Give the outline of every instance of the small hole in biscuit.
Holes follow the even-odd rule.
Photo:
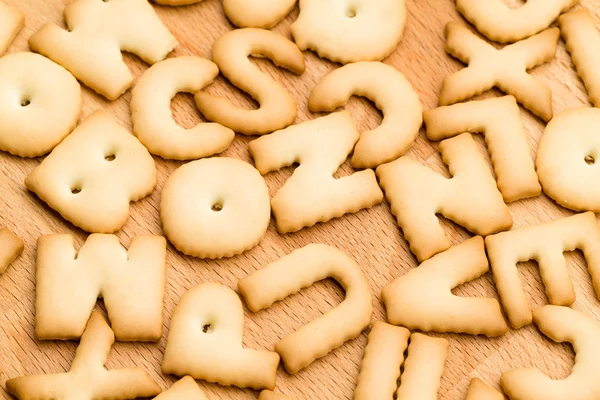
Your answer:
[[[356,17],[356,9],[353,7],[349,7],[346,11],[346,15],[348,18],[352,18]]]
[[[31,103],[29,99],[23,99],[21,102],[21,106],[24,107],[28,106]]]
[[[213,330],[213,328],[211,324],[205,324],[203,327],[203,333],[211,333]]]
[[[584,161],[589,165],[594,165],[595,163],[595,159],[592,155],[588,155],[584,157]]]
[[[218,212],[222,210],[223,209],[223,205],[219,202],[216,202],[218,203],[213,204],[211,208],[213,211]]]
[[[71,193],[73,194],[77,194],[81,192],[81,187],[77,186],[75,186],[71,188]]]
[[[114,154],[110,153],[106,155],[105,155],[104,159],[109,162],[115,160],[116,156]]]

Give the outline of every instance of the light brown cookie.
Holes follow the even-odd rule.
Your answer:
[[[181,299],[175,310],[171,322],[162,367],[164,373],[180,376],[189,375],[197,379],[218,383],[225,386],[232,385],[240,387],[250,387],[257,390],[265,388],[274,389],[279,357],[278,353],[242,348],[242,338],[244,327],[244,313],[240,299],[233,290],[216,283],[203,283],[188,291]]]
[[[172,117],[170,102],[175,95],[180,92],[196,93],[209,84],[217,77],[219,70],[215,63],[203,58],[188,56],[165,59],[146,70],[133,89],[130,103],[133,132],[151,153],[167,159],[186,160],[198,159],[219,153],[228,148],[236,134],[230,129],[216,123],[200,123],[191,129],[186,129],[176,124]]]
[[[440,386],[440,381],[443,373],[445,362],[447,357],[449,344],[447,339],[430,337],[420,333],[413,333],[410,338],[410,343],[408,349],[408,355],[404,364],[404,371],[401,377],[400,385],[396,394],[396,399],[409,400],[437,400]]]
[[[536,35],[498,50],[475,35],[466,27],[454,22],[449,22],[446,27],[446,51],[469,66],[445,78],[443,82],[439,101],[439,105],[448,105],[463,101],[496,87],[506,93],[514,96],[523,106],[542,119],[548,122],[552,117],[552,91],[526,72],[528,70],[549,61],[554,58],[560,33],[558,28],[548,29]]]
[[[6,383],[7,391],[18,399],[25,400],[44,400],[67,399],[90,400],[95,399],[118,400],[132,399],[154,396],[161,392],[160,388],[150,377],[146,372],[139,368],[131,368],[112,370],[107,370],[104,366],[107,362],[110,351],[114,341],[114,334],[100,313],[93,312],[82,337],[69,372],[44,375],[34,375],[10,379]]]
[[[402,37],[406,21],[406,8],[404,0],[359,0],[355,1],[339,0],[299,0],[300,12],[298,19],[291,26],[292,35],[301,50],[314,50],[321,57],[344,64],[361,61],[378,61],[383,59],[393,52]]]
[[[79,251],[75,250],[72,236],[68,234],[42,235],[38,240],[36,276],[36,307],[35,330],[37,339],[75,339],[81,336],[98,298],[102,296],[116,339],[123,341],[157,341],[161,338],[163,321],[162,316],[165,279],[166,240],[160,236],[138,236],[133,238],[128,250],[124,249],[115,235],[91,234]]]
[[[312,91],[308,100],[308,107],[312,112],[332,111],[344,105],[352,95],[363,96],[374,102],[384,115],[380,126],[372,130],[363,132],[354,149],[351,165],[355,168],[373,168],[381,164],[392,161],[405,153],[415,140],[423,121],[422,113],[423,109],[417,94],[401,72],[391,66],[378,62],[360,62],[350,64],[336,70],[325,76]]]
[[[178,168],[167,180],[161,193],[160,214],[164,232],[171,243],[180,251],[188,255],[203,258],[215,258],[230,257],[242,253],[258,244],[266,232],[270,221],[270,209],[268,189],[260,173],[249,164],[239,159],[222,157],[216,157],[188,163]]]
[[[382,202],[383,195],[372,170],[365,170],[337,179],[333,175],[351,152],[359,137],[349,113],[344,111],[302,123],[260,138],[249,143],[249,150],[260,173],[264,175],[269,172],[290,166],[295,162],[300,163],[292,175],[275,195],[271,203],[278,230],[282,234],[294,232],[306,227],[367,208]]]
[[[473,233],[484,236],[508,229],[512,226],[512,219],[486,163],[470,134],[466,133],[440,142],[439,149],[452,177],[448,179],[434,172],[408,156],[404,156],[393,162],[379,166],[377,170],[377,175],[399,225],[413,252],[421,262],[449,248],[450,244],[436,216],[438,213],[464,227]]]
[[[527,0],[526,3],[516,8],[511,7],[505,2],[501,0],[456,0],[457,9],[465,19],[475,26],[478,31],[489,39],[503,43],[510,43],[527,38],[547,28],[564,12],[579,2],[579,0]]]
[[[406,328],[390,325],[382,321],[375,321],[368,336],[368,342],[365,348],[356,387],[354,394],[354,400],[392,400],[397,389],[397,382],[400,377],[400,368],[404,360],[404,353],[408,345],[410,331]]]
[[[328,278],[336,280],[344,289],[346,293],[345,300],[338,306],[277,342],[274,349],[280,355],[287,372],[293,374],[306,367],[319,358],[324,356],[347,341],[356,337],[369,326],[372,316],[372,298],[368,284],[359,267],[353,260],[336,248],[321,244],[312,244],[295,251],[262,269],[251,274],[239,281],[238,288],[251,311],[255,312],[269,307],[275,302],[281,300],[318,281]]]
[[[593,213],[588,212],[537,225],[522,228],[489,236],[485,239],[487,252],[498,292],[504,309],[513,328],[518,329],[532,322],[532,313],[523,289],[517,268],[517,263],[532,260],[537,261],[544,286],[550,304],[568,306],[575,302],[575,293],[563,252],[578,249],[584,253],[595,290],[600,299],[600,228]]]
[[[170,388],[153,399],[156,400],[209,400],[202,389],[198,385],[193,378],[189,376],[185,376],[174,384]]]
[[[566,399],[581,400],[594,400],[600,398],[600,382],[597,378],[597,373],[600,367],[600,324],[594,319],[581,312],[565,307],[546,305],[534,311],[534,320],[539,330],[555,342],[567,342],[571,343],[575,352],[575,363],[569,376],[561,380],[552,379],[536,368],[524,368],[511,370],[503,373],[501,377],[501,384],[503,389],[512,400],[562,400]]]
[[[266,30],[248,28],[231,31],[222,36],[213,44],[212,59],[218,66],[222,74],[235,86],[248,94],[260,104],[259,108],[254,110],[238,108],[224,97],[216,97],[204,92],[198,92],[195,96],[196,106],[208,120],[217,122],[240,133],[250,135],[263,135],[291,125],[297,117],[297,105],[295,100],[284,87],[262,72],[249,60],[247,56],[268,57],[275,65],[299,75],[305,71],[304,56],[295,44],[279,34]]]
[[[4,273],[8,267],[22,252],[24,248],[24,242],[7,228],[0,228],[0,274]]]
[[[589,95],[589,99],[594,106],[600,107],[600,72],[597,67],[600,63],[600,34],[596,28],[592,19],[588,11],[582,9],[564,14],[559,19],[561,33],[568,51],[580,77],[584,83]]]
[[[431,140],[440,140],[449,138],[465,132],[476,133],[483,133],[494,169],[498,187],[506,202],[510,202],[539,195],[542,190],[535,170],[525,130],[521,121],[519,108],[515,98],[512,95],[478,101],[473,101],[447,106],[425,111],[424,118],[427,129],[427,137]]]
[[[71,72],[76,78],[95,91],[110,100],[115,100],[133,85],[133,76],[123,61],[121,50],[133,53],[149,64],[153,64],[165,58],[176,47],[176,40],[155,13],[153,7],[145,0],[127,0],[111,1],[89,0],[75,0],[63,9],[67,30],[49,22],[29,38],[29,47],[34,51],[40,53],[61,65]]]
[[[600,137],[598,133],[600,126],[600,108],[582,107],[567,110],[560,113],[547,125],[540,140],[537,153],[536,164],[539,178],[545,194],[554,200],[560,206],[578,211],[589,211],[600,212],[600,188],[596,183],[600,177]]]
[[[275,26],[289,14],[296,4],[297,0],[223,0],[222,4],[225,14],[231,23],[239,28],[260,28],[269,29]]]
[[[472,297],[460,297],[452,294],[451,289],[482,276],[488,271],[489,267],[485,251],[483,238],[477,236],[436,255],[384,287],[382,291],[382,298],[386,308],[388,322],[408,328],[423,331],[466,333],[476,335],[482,334],[490,337],[502,335],[508,331],[508,327],[503,317],[498,301],[492,298]]]
[[[6,55],[0,59],[0,149],[21,157],[37,157],[48,153],[74,129],[80,116],[82,102],[80,85],[70,73],[59,65],[40,55],[27,52],[20,52]]]
[[[0,56],[4,55],[12,42],[23,27],[25,22],[25,15],[14,6],[0,2]]]
[[[169,6],[181,6],[190,5],[202,2],[204,0],[152,0],[154,3]]]
[[[140,199],[148,195],[154,190],[156,183],[156,170],[153,158],[142,144],[126,130],[103,112],[98,110],[88,117],[43,160],[25,179],[25,186],[71,223],[89,232],[110,233],[117,231],[126,223],[129,215],[129,203]]]
[[[466,400],[504,400],[505,398],[503,394],[493,388],[489,386],[481,380],[477,378],[473,378],[469,386],[466,397]]]

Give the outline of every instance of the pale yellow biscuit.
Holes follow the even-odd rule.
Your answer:
[[[22,252],[24,248],[24,242],[7,228],[0,228],[0,274],[6,271],[8,267]]]
[[[155,13],[153,7],[145,0],[120,0],[116,1],[84,0],[76,0],[64,8],[64,18],[67,26],[66,30],[53,23],[48,23],[30,37],[29,44],[31,49],[51,59],[69,70],[76,78],[95,91],[110,100],[115,100],[133,85],[133,76],[123,61],[121,50],[133,53],[149,64],[153,64],[165,58],[176,46],[176,40]]]
[[[466,400],[504,400],[505,398],[503,394],[489,386],[481,380],[477,378],[473,378],[469,386],[466,397]]]
[[[390,325],[382,321],[375,321],[368,336],[368,342],[365,348],[353,400],[388,400],[393,398],[398,386],[397,382],[401,372],[400,368],[404,360],[404,353],[408,345],[410,331],[406,328]]]
[[[247,56],[267,57],[277,66],[284,68],[298,75],[302,74],[305,69],[304,56],[295,44],[279,34],[266,30],[248,28],[231,31],[222,36],[213,44],[212,59],[218,66],[222,74],[235,86],[248,94],[260,104],[259,108],[255,110],[237,108],[225,97],[216,97],[204,92],[198,92],[195,96],[196,106],[208,120],[217,122],[240,133],[250,135],[263,135],[291,125],[297,116],[297,105],[295,100],[283,86],[261,71],[249,60]]]
[[[74,249],[73,236],[67,234],[44,235],[38,238],[36,276],[36,307],[35,332],[38,339],[58,339],[63,340],[79,338],[85,330],[86,323],[99,297],[103,298],[111,325],[117,339],[123,341],[157,341],[161,338],[163,321],[162,316],[165,279],[166,240],[160,236],[138,236],[133,238],[128,250],[124,249],[115,235],[91,234],[78,252]]]
[[[536,368],[524,368],[511,370],[503,373],[501,377],[501,384],[503,389],[512,400],[560,400],[568,399],[577,400],[594,400],[600,398],[600,382],[597,378],[597,374],[600,367],[600,325],[597,320],[588,316],[581,312],[565,307],[546,305],[534,311],[534,320],[539,330],[555,342],[570,342],[575,352],[575,362],[571,373],[567,378],[559,380],[552,379]]]
[[[496,177],[498,187],[506,202],[510,202],[525,198],[534,197],[541,193],[541,188],[531,155],[526,133],[521,120],[518,104],[513,96],[504,96],[497,98],[492,98],[480,101],[474,101],[436,108],[425,112],[424,119],[427,129],[427,137],[431,140],[442,140],[466,132],[483,134],[490,154]]]
[[[173,384],[170,388],[153,399],[155,400],[209,400],[202,389],[198,385],[193,378],[189,376],[186,376]]]
[[[423,331],[466,333],[475,335],[482,334],[490,337],[502,335],[508,331],[508,327],[503,317],[498,301],[492,298],[472,297],[460,297],[452,294],[451,289],[482,276],[489,268],[484,246],[484,241],[480,236],[476,236],[433,257],[386,286],[382,289],[382,298],[386,308],[388,322],[408,328]]]
[[[348,111],[343,111],[302,123],[260,138],[249,143],[249,149],[258,170],[263,174],[290,166],[296,161],[299,165],[290,177],[272,199],[271,203],[278,230],[282,234],[297,231],[303,228],[373,206],[382,202],[383,195],[372,170],[357,171],[351,175],[337,179],[333,175],[351,152],[355,144],[360,138]]]
[[[232,24],[239,28],[263,28],[268,29],[275,26],[289,14],[296,4],[297,0],[223,0],[222,4],[225,14]]]
[[[565,41],[566,47],[576,68],[579,75],[583,81],[588,92],[591,103],[596,107],[600,107],[600,71],[597,69],[600,64],[600,34],[596,28],[592,19],[588,11],[583,9],[576,11],[570,12],[560,17],[559,21],[561,33]]]
[[[452,178],[448,179],[436,173],[412,158],[405,156],[391,163],[377,167],[377,175],[399,225],[413,252],[421,262],[449,248],[450,244],[435,214],[440,214],[464,227],[473,233],[484,236],[508,229],[512,226],[512,219],[486,163],[470,134],[465,133],[456,137],[440,142],[439,147],[443,160],[448,166]]]
[[[96,111],[85,120],[46,157],[25,179],[26,187],[73,224],[89,232],[110,233],[117,231],[126,223],[129,215],[129,203],[140,199],[150,194],[156,186],[156,170],[153,158],[142,144],[126,130],[102,111]]]
[[[14,39],[23,27],[25,22],[25,15],[14,6],[0,2],[0,56],[4,55]]]
[[[404,0],[349,0],[299,0],[300,12],[298,19],[291,26],[292,35],[301,50],[314,50],[321,57],[344,64],[360,61],[379,61],[386,57],[394,51],[402,36],[406,22],[406,8]]]
[[[575,293],[563,252],[578,249],[584,253],[595,291],[600,298],[600,228],[593,213],[588,212],[541,224],[501,233],[486,238],[486,247],[497,289],[504,309],[513,328],[518,329],[532,322],[532,312],[522,287],[516,263],[532,260],[537,261],[548,299],[550,304],[568,306],[575,302]]]
[[[383,163],[392,161],[405,153],[415,140],[423,121],[422,113],[423,109],[417,94],[401,72],[391,66],[378,62],[360,62],[350,64],[335,70],[323,78],[312,91],[308,100],[308,106],[311,111],[316,112],[326,111],[330,112],[344,105],[352,95],[363,96],[374,102],[384,115],[380,126],[372,130],[363,132],[354,149],[351,165],[355,168],[373,168]]]
[[[181,6],[190,5],[202,2],[204,0],[151,0],[155,3],[163,5],[172,6]]]
[[[444,369],[445,362],[447,357],[449,344],[447,339],[430,337],[420,333],[413,333],[410,338],[410,343],[408,349],[408,355],[404,364],[404,371],[401,377],[400,385],[396,394],[396,399],[409,400],[437,400],[440,386],[440,382]]]
[[[0,150],[23,157],[37,157],[48,153],[74,129],[80,116],[82,102],[80,85],[70,73],[59,65],[38,54],[26,52],[7,54],[0,59]]]
[[[268,189],[260,173],[249,164],[239,159],[219,157],[195,161],[181,166],[167,179],[161,194],[160,214],[164,232],[171,243],[180,251],[188,255],[203,258],[215,258],[230,257],[242,253],[258,244],[266,232],[270,221],[270,209]]]
[[[172,117],[170,102],[175,95],[180,92],[196,93],[209,84],[217,77],[219,70],[215,63],[200,57],[184,56],[164,60],[146,70],[133,89],[130,103],[133,132],[151,153],[167,159],[188,160],[206,157],[222,152],[229,146],[235,137],[235,133],[230,129],[216,123],[200,123],[193,128],[186,129],[176,124]]]
[[[536,35],[498,50],[475,35],[466,27],[454,22],[449,22],[446,27],[446,51],[469,66],[445,78],[443,82],[439,101],[439,105],[448,105],[463,101],[496,87],[506,93],[514,96],[523,106],[542,119],[548,122],[552,117],[552,91],[526,72],[530,69],[549,61],[554,58],[560,33],[558,28],[548,29]]]
[[[281,300],[318,281],[328,278],[336,280],[344,289],[346,293],[345,300],[338,306],[277,342],[274,349],[280,356],[287,371],[293,374],[306,367],[314,361],[342,345],[347,341],[356,337],[369,326],[372,318],[372,298],[368,284],[359,267],[354,261],[338,249],[322,244],[312,244],[295,251],[262,269],[255,272],[239,281],[238,288],[251,311],[255,312],[269,307],[275,302]]]
[[[278,393],[268,390],[263,390],[260,394],[258,398],[258,400],[291,400],[290,398],[280,393]]]
[[[600,126],[600,108],[582,107],[567,110],[557,115],[546,127],[539,143],[536,161],[536,165],[540,181],[545,193],[563,207],[578,211],[591,211],[600,212],[600,188],[597,184],[600,174],[600,137],[598,133]]]
[[[489,39],[503,43],[509,43],[521,40],[540,32],[548,27],[564,12],[579,2],[579,0],[527,0],[526,3],[515,9],[502,0],[456,0],[456,7],[466,20],[475,26],[477,30]]]
[[[150,377],[146,372],[139,368],[132,368],[108,370],[104,367],[115,339],[113,332],[99,312],[93,312],[82,337],[69,372],[53,374],[27,376],[11,379],[6,382],[7,391],[20,400],[49,400],[64,399],[91,400],[96,399],[117,400],[132,399],[155,396],[161,392],[160,388]]]
[[[274,352],[253,350],[242,347],[242,338],[244,327],[244,313],[241,301],[233,290],[216,283],[205,283],[197,286],[186,293],[181,299],[175,310],[171,322],[162,367],[164,373],[180,376],[189,375],[197,379],[218,383],[225,386],[230,385],[241,387],[250,387],[257,390],[265,388],[270,389],[275,387],[276,373],[279,362],[279,355]]]

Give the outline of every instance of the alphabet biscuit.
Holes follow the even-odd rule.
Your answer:
[[[352,166],[359,169],[368,168],[373,168],[381,164],[392,161],[405,153],[415,140],[423,121],[421,104],[418,96],[413,89],[411,85],[398,70],[391,66],[378,62],[359,62],[350,64],[335,70],[323,78],[312,91],[308,100],[308,107],[312,112],[333,111],[339,107],[343,106],[352,95],[363,96],[373,101],[378,108],[382,110],[384,117],[380,126],[370,131],[363,132],[354,149],[352,160]]]

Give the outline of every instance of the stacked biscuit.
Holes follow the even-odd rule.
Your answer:
[[[584,253],[596,293],[600,299],[600,230],[593,212],[600,212],[600,193],[595,184],[600,112],[594,108],[571,109],[553,116],[551,91],[527,71],[554,58],[560,33],[595,106],[600,100],[600,37],[589,14],[583,8],[560,15],[574,6],[577,0],[530,1],[514,10],[497,0],[457,0],[457,9],[485,38],[510,45],[497,49],[457,21],[446,25],[446,51],[469,66],[443,79],[438,108],[423,112],[419,96],[401,72],[380,61],[394,50],[403,34],[407,11],[403,0],[353,1],[300,0],[300,15],[291,27],[294,42],[269,30],[290,12],[296,1],[223,1],[224,13],[239,28],[223,34],[213,45],[212,60],[191,56],[166,58],[178,43],[146,0],[76,0],[63,11],[68,30],[47,23],[28,39],[32,53],[12,53],[0,58],[0,149],[20,157],[48,156],[27,176],[24,186],[73,225],[91,234],[78,251],[70,234],[42,235],[37,242],[35,334],[39,340],[81,340],[70,372],[8,379],[6,391],[21,399],[119,399],[157,396],[162,390],[141,368],[108,370],[104,368],[114,340],[156,342],[162,337],[167,241],[183,254],[204,259],[232,258],[260,244],[273,217],[282,236],[377,205],[386,197],[419,266],[386,285],[381,293],[388,319],[372,323],[373,296],[363,272],[353,259],[334,247],[316,243],[299,248],[238,281],[238,290],[250,311],[257,312],[323,279],[332,278],[345,290],[345,299],[338,306],[279,340],[271,352],[243,347],[244,307],[237,293],[220,283],[202,283],[184,293],[171,319],[161,371],[184,378],[157,398],[207,398],[193,379],[260,390],[260,399],[284,399],[275,389],[278,364],[293,375],[371,327],[354,396],[363,399],[436,399],[448,351],[448,341],[427,332],[498,336],[509,332],[502,310],[515,330],[533,323],[554,342],[572,342],[577,355],[572,374],[564,380],[552,380],[536,368],[505,370],[499,383],[510,399],[597,399],[600,387],[593,375],[600,359],[600,322],[571,308],[576,298],[563,252],[578,249]],[[288,90],[250,62],[248,56],[268,57],[278,66],[300,76],[306,70],[303,49],[344,65],[325,76],[309,93],[309,111],[330,113],[296,125],[298,104]],[[115,235],[128,220],[130,204],[153,193],[158,182],[153,155],[187,162],[172,172],[162,189],[159,214],[165,236],[137,235],[126,250]],[[506,203],[537,196],[543,192],[562,206],[581,213],[543,224],[511,230],[513,222]],[[108,100],[115,100],[133,86],[130,103],[134,137],[100,109],[77,125],[82,107],[80,81]],[[446,178],[405,154],[415,141],[424,121],[428,140],[437,141],[452,178]],[[550,304],[532,311],[521,286],[516,263],[537,260]],[[383,122],[374,129],[359,133],[348,111],[334,111],[354,95],[370,98],[383,113]],[[208,121],[186,130],[174,122],[168,106],[178,92],[193,92],[195,105]],[[259,103],[258,110],[245,110],[202,90],[220,74]],[[485,274],[491,268],[500,299],[456,297],[450,290]],[[519,104],[547,123],[534,163],[520,115]],[[5,50],[23,25],[23,15],[11,7],[1,6],[0,48]],[[0,273],[21,253],[24,243],[8,230],[0,230]],[[247,145],[254,165],[238,159],[215,156],[228,148],[237,134],[258,136]],[[476,236],[453,246],[438,221],[437,213],[465,228]],[[151,65],[135,85],[120,51],[130,51]],[[270,193],[262,175],[295,165],[293,173],[275,193]],[[503,398],[502,394],[475,377],[466,398]],[[483,133],[492,162],[493,175],[470,133]],[[466,101],[496,86],[507,96]],[[341,178],[333,177],[349,155],[354,172]],[[110,324],[95,310],[97,299],[103,298]],[[160,0],[167,5],[185,5],[196,1]],[[558,18],[560,29],[548,27]]]

